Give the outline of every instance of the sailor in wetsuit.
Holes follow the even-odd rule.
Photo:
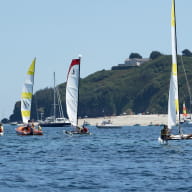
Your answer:
[[[167,140],[170,135],[170,133],[167,125],[164,125],[163,129],[161,131],[161,139],[163,140]]]

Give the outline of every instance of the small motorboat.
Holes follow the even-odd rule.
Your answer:
[[[122,126],[117,125],[113,125],[111,121],[112,120],[107,120],[109,121],[104,121],[99,125],[100,124],[96,124],[96,127],[99,128],[122,128]]]
[[[34,128],[27,127],[23,126],[16,128],[16,133],[19,135],[26,135],[24,136],[29,135],[43,135],[43,132]]]

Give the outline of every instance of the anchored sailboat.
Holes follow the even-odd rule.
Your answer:
[[[66,90],[66,105],[68,117],[70,122],[74,129],[73,131],[65,131],[65,133],[70,134],[90,134],[87,128],[85,127],[79,127],[78,124],[78,113],[79,95],[79,88],[80,70],[80,57],[77,59],[73,59],[69,68],[67,79]]]
[[[64,117],[63,112],[61,100],[58,88],[57,87],[55,84],[55,71],[54,74],[54,87],[53,92],[54,90],[53,99],[53,116],[49,117],[46,118],[45,121],[40,121],[40,126],[45,127],[62,127],[69,126],[71,125],[67,118]],[[57,112],[56,107],[58,105],[59,116],[57,118],[56,115],[56,110]],[[56,99],[57,101],[58,104],[56,104]]]
[[[178,87],[178,77],[177,55],[177,51],[176,32],[176,27],[175,8],[175,0],[172,0],[171,22],[171,27],[172,47],[172,69],[170,81],[169,95],[168,104],[168,128],[166,125],[164,128],[161,132],[161,138],[158,138],[162,141],[173,140],[192,139],[192,134],[184,134],[180,125],[180,119],[179,106]],[[175,135],[171,134],[171,131],[177,124],[178,121],[178,134]]]
[[[21,110],[22,120],[24,124],[25,124],[29,123],[31,114],[31,106],[33,93],[34,77],[35,69],[36,57],[32,62],[32,63],[29,68],[27,72],[27,74],[22,91],[21,98]],[[25,126],[21,126],[21,127],[16,128],[16,133],[20,135],[42,135],[42,131],[37,130],[37,129]],[[31,122],[30,124],[32,124]]]

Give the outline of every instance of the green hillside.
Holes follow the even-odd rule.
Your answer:
[[[95,117],[106,115],[118,115],[125,112],[128,113],[167,113],[167,106],[169,83],[171,64],[171,56],[161,56],[156,59],[148,62],[139,67],[135,67],[125,70],[102,70],[88,76],[80,81],[80,93],[79,116],[84,117],[84,116]],[[45,88],[47,89],[40,90],[35,93],[32,106],[32,118],[37,120],[37,112],[43,112],[45,117],[52,115],[53,109],[53,88]],[[179,79],[180,101],[181,104],[184,100],[189,109],[189,95],[187,89],[186,82],[183,69],[180,61],[180,57],[178,55],[179,71]],[[190,85],[192,85],[192,57],[183,57],[185,67]],[[15,104],[14,112],[10,117],[10,121],[21,120],[20,109],[20,101]],[[62,102],[65,115],[66,115],[65,102],[65,83],[59,85],[59,91],[61,95]]]

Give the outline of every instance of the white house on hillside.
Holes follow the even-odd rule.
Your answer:
[[[118,66],[114,66],[113,65],[112,70],[127,69],[131,67],[134,67],[139,66],[146,62],[150,60],[149,58],[144,58],[140,59],[136,58],[132,59],[127,58],[124,62],[124,64],[118,64]]]

